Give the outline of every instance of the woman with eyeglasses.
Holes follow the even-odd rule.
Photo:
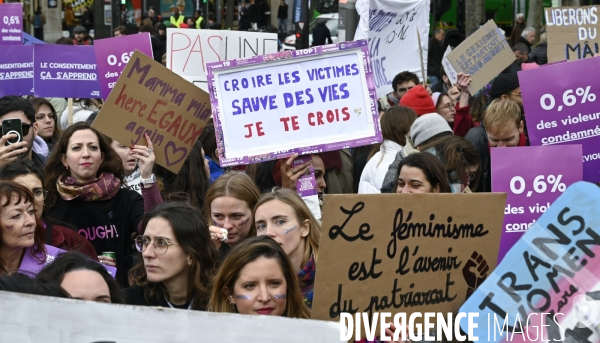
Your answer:
[[[98,257],[94,248],[85,238],[78,234],[73,230],[59,224],[55,220],[48,218],[42,218],[44,206],[44,202],[47,192],[43,186],[43,172],[40,166],[35,162],[28,160],[19,160],[9,164],[2,170],[1,179],[13,181],[21,184],[28,188],[32,193],[34,197],[33,205],[35,210],[35,215],[42,227],[46,232],[45,244],[50,245],[68,251],[78,251],[86,255],[92,259],[98,261]]]
[[[464,137],[471,128],[476,126],[470,114],[470,108],[469,101],[471,97],[468,88],[471,81],[469,74],[458,73],[458,77],[457,86],[460,91],[460,99],[458,104],[451,98],[449,94],[445,92],[441,93],[436,93],[433,95],[433,99],[436,105],[436,112],[442,116],[448,123],[453,130],[454,135]]]
[[[46,142],[49,151],[44,155],[48,156],[52,151],[56,143],[60,137],[61,132],[58,127],[56,120],[57,116],[54,108],[50,102],[44,98],[33,98],[31,101],[35,111],[35,122],[36,134]],[[34,149],[36,148],[36,144],[34,140]]]
[[[57,218],[77,228],[77,232],[88,240],[94,247],[102,263],[117,267],[116,279],[122,287],[127,285],[127,273],[134,263],[132,235],[137,234],[138,225],[144,213],[144,200],[137,192],[123,187],[124,171],[121,159],[99,132],[85,123],[81,122],[68,127],[63,133],[47,163],[44,175],[44,185],[48,192],[45,203],[48,216]],[[143,153],[146,157],[154,152],[147,148]],[[105,255],[113,253],[116,258]]]
[[[159,205],[145,215],[141,225],[144,234],[135,238],[135,245],[140,254],[139,262],[129,273],[130,284],[134,287],[125,289],[124,294],[127,304],[146,306],[160,306],[181,309],[206,310],[210,295],[210,284],[216,271],[218,260],[217,251],[211,240],[208,228],[202,218],[202,213],[196,208],[188,204],[177,202],[168,202]]]

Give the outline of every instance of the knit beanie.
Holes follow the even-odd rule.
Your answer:
[[[490,96],[494,99],[499,97],[504,94],[508,93],[513,90],[519,87],[519,82],[518,78],[517,73],[501,73],[493,82],[490,92]]]
[[[437,135],[441,133],[446,132],[452,133],[452,130],[445,119],[440,115],[436,113],[429,113],[421,116],[416,119],[411,128],[411,138],[413,142],[415,147],[417,147],[421,145],[428,140]]]
[[[407,93],[402,97],[400,101],[400,105],[411,108],[415,111],[418,116],[428,113],[436,112],[435,104],[425,88],[420,85],[418,85],[413,88],[407,91]]]

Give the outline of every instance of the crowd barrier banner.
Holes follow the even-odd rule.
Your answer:
[[[287,157],[294,153],[307,154],[372,144],[382,140],[380,131],[373,79],[366,41],[362,40],[295,51],[286,51],[244,59],[239,59],[208,64],[208,78],[221,166],[247,164]]]

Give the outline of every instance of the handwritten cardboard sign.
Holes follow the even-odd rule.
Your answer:
[[[345,147],[368,145],[381,139],[371,65],[368,61],[367,42],[363,40],[302,50],[287,51],[244,59],[212,63],[208,64],[208,78],[221,166],[253,163],[286,157],[295,152],[302,154],[341,149]]]
[[[463,72],[471,75],[472,82],[468,86],[470,94],[474,94],[482,88],[515,60],[515,56],[505,38],[501,33],[493,20],[489,20],[488,22],[467,38],[447,56],[448,59],[457,73]]]
[[[583,59],[596,56],[599,52],[600,37],[596,32],[600,30],[599,11],[600,7],[596,5],[594,6],[560,7],[558,8],[545,8],[544,12],[546,23],[548,50],[548,62],[555,62],[563,60],[574,60]]]
[[[582,145],[566,145],[560,146],[491,148],[492,192],[504,192],[508,193],[498,262],[502,260],[508,251],[522,236],[527,230],[571,184],[583,180]]]
[[[148,133],[153,143],[156,162],[174,173],[178,173],[189,154],[211,114],[209,95],[177,75],[141,52],[136,50],[132,56],[93,124],[93,127],[117,141],[127,145],[137,144],[146,145],[144,134]]]
[[[429,24],[429,0],[370,0],[369,4],[370,10],[367,17],[369,30],[367,34],[372,62],[375,82],[378,97],[384,96],[392,91],[392,81],[397,74],[407,70],[417,75],[421,79],[423,74],[421,70],[422,62],[425,69],[424,72],[426,76],[428,44]],[[422,40],[419,48],[418,31]]]
[[[474,321],[477,325],[474,330],[475,336],[487,342],[530,342],[535,341],[600,342],[599,328],[600,300],[600,220],[600,189],[594,183],[578,182],[569,187],[531,227],[509,251],[504,259],[493,272],[459,310],[466,312],[478,312],[479,316]],[[499,331],[504,326],[504,332]]]
[[[313,320],[289,318],[278,316],[256,316],[198,311],[192,311],[144,306],[135,306],[41,296],[10,292],[0,291],[0,342],[50,342],[73,343],[150,343],[175,342],[195,342],[202,336],[202,341],[215,342],[279,343],[283,340],[287,343],[324,343],[339,342],[339,324]]]
[[[239,58],[244,58],[278,52],[277,34],[273,33],[208,30],[167,29],[167,67],[173,71],[207,92],[208,88],[206,81],[207,70],[205,65],[209,63]]]
[[[412,312],[456,312],[465,300],[496,266],[497,256],[506,195],[501,193],[473,194],[420,194],[326,195],[323,207],[323,222],[313,301],[312,318],[338,321],[340,312],[377,312],[406,313],[408,318]]]
[[[443,56],[442,61],[442,68],[443,66],[445,72],[451,83],[453,85],[457,83],[457,76],[458,74],[448,59],[448,55],[452,52],[452,50],[450,46],[448,46]]]

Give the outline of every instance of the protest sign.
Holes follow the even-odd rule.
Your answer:
[[[0,3],[0,45],[22,45],[22,31],[24,26],[22,21],[23,9],[23,4],[16,2],[18,3]]]
[[[188,311],[175,309],[112,304],[74,299],[67,299],[0,291],[0,342],[9,342],[118,343],[175,342],[195,342],[200,340],[206,342],[279,343],[283,341],[287,343],[330,343],[339,341],[339,324],[313,320],[297,319],[275,316],[256,316],[198,311]]]
[[[554,62],[564,60],[577,60],[596,56],[599,52],[599,48],[600,38],[597,34],[597,30],[600,29],[600,23],[598,20],[598,5],[593,6],[583,6],[571,7],[549,8],[544,9],[548,47],[547,48],[548,62]]]
[[[455,85],[457,82],[457,76],[458,74],[448,59],[447,55],[448,56],[452,50],[450,46],[448,46],[443,56],[442,62],[442,66],[447,76],[451,82],[452,85]]]
[[[23,32],[22,35],[22,41],[23,45],[29,45],[42,44],[46,44],[45,42],[34,37],[25,32]]]
[[[565,63],[561,63],[518,73],[530,142],[533,146],[561,144],[582,144],[583,158],[583,180],[593,182],[600,182],[600,129],[598,125],[600,121],[600,112],[598,112],[595,93],[600,91],[600,80],[592,70],[596,69],[598,59],[587,59]]]
[[[64,45],[46,44],[46,45],[33,45],[34,75],[34,94],[38,97],[88,98],[100,98],[100,85],[97,70],[96,60],[93,46],[72,46]]]
[[[363,40],[294,51],[283,51],[279,53],[208,64],[208,77],[221,167],[226,166],[254,163],[287,157],[296,152],[300,155],[371,144],[382,140],[379,124],[371,65],[368,60],[367,42]]]
[[[208,93],[208,87],[206,83],[206,64],[231,59],[252,57],[277,52],[278,48],[277,34],[273,33],[209,30],[167,29],[167,67]]]
[[[369,25],[368,37],[369,51],[373,68],[374,78],[378,98],[384,96],[392,91],[392,81],[397,74],[404,71],[409,71],[417,75],[421,80],[423,73],[427,75],[428,33],[429,35],[429,18],[430,0],[370,0],[370,8],[368,17]],[[422,39],[421,46],[422,56],[420,55],[419,42],[417,31]],[[420,69],[423,61],[424,70]]]
[[[99,113],[92,126],[111,138],[128,146],[136,144],[146,145],[144,134],[148,134],[153,143],[156,162],[174,173],[178,173],[181,167],[189,155],[195,143],[211,114],[209,95],[177,75],[141,52],[136,51],[131,57],[126,67]]]
[[[33,59],[33,46],[4,46],[0,51],[0,96],[15,95],[20,96],[33,94],[33,78],[34,74],[33,70],[34,66]]]
[[[129,35],[122,37],[116,37],[97,40],[94,42],[95,54],[98,67],[98,73],[100,81],[102,98],[106,100],[110,92],[136,49],[150,57],[153,58],[152,46],[149,33],[141,33],[136,35]]]
[[[545,341],[580,342],[600,342],[599,302],[600,296],[600,254],[600,189],[594,183],[578,182],[568,188],[530,228],[509,251],[501,263],[460,309],[466,312],[478,312],[479,316],[475,318],[474,335],[488,342],[522,342]]]
[[[337,320],[341,312],[366,312],[370,314],[377,312],[405,313],[409,315],[414,312],[456,312],[464,301],[495,267],[496,263],[506,194],[424,194],[326,195],[323,207],[323,219],[313,301],[312,319]]]
[[[466,74],[470,74],[471,82],[468,87],[470,94],[473,95],[477,92],[509,65],[515,61],[515,56],[504,36],[500,32],[493,20],[489,20],[486,24],[482,26],[474,33],[467,38],[446,57],[457,73],[462,72]]]
[[[495,148],[491,149],[492,184],[492,192],[504,192],[508,193],[498,259],[499,263],[508,251],[528,229],[550,206],[567,187],[576,182],[583,180],[582,150],[580,145],[567,145],[563,146],[525,147]]]

